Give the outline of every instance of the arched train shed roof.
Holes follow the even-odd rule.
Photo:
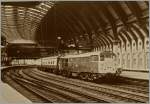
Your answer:
[[[22,39],[33,40],[44,46],[57,46],[57,37],[62,37],[63,41],[68,44],[71,44],[72,41],[78,42],[78,41],[82,42],[81,45],[88,43],[85,45],[89,45],[91,43],[91,39],[94,47],[107,46],[111,46],[114,40],[119,40],[124,42],[129,41],[129,43],[132,39],[136,41],[139,37],[142,41],[143,38],[149,36],[148,31],[148,23],[149,15],[148,11],[149,9],[149,5],[148,1],[60,1],[54,2],[42,1],[40,2],[24,2],[12,3],[2,2],[2,35],[3,33],[9,42],[16,39]]]

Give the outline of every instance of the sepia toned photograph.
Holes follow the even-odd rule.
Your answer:
[[[1,73],[0,102],[11,103],[149,103],[149,65],[150,61],[149,56],[149,1],[95,1],[60,1],[54,0],[40,1],[11,1],[3,0],[1,4]]]

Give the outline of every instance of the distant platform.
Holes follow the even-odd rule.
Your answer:
[[[14,89],[8,85],[4,83],[1,83],[0,86],[1,86],[0,90],[1,92],[0,99],[0,103],[16,103],[20,104],[25,103],[27,104],[32,103],[31,101],[26,98]]]
[[[140,72],[132,71],[128,71],[124,70],[121,74],[121,76],[130,78],[139,79],[145,80],[149,80],[149,72]]]
[[[1,66],[1,69],[9,68],[13,66]]]
[[[16,66],[1,66],[0,69],[4,69],[16,67],[28,67],[30,65],[20,65],[22,66],[18,65],[14,65]]]

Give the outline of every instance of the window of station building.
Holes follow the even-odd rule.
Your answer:
[[[118,57],[120,54],[121,53],[117,53]]]
[[[149,45],[149,41],[147,39],[146,44]]]
[[[141,45],[141,42],[139,42],[139,45]]]
[[[137,64],[136,63],[136,57],[137,59],[136,53],[133,53],[133,63]]]
[[[128,43],[128,48],[130,46]]]
[[[136,58],[133,58],[133,66],[136,66]]]
[[[123,67],[125,64],[125,59],[123,57],[122,61]]]
[[[130,54],[127,54],[127,67],[130,67]]]
[[[133,43],[133,46],[135,46],[135,43]]]
[[[139,56],[138,65],[140,68],[143,64],[143,60],[142,57]]]
[[[149,61],[150,61],[149,56],[149,52],[147,52],[146,55],[146,68],[149,69],[150,68]]]

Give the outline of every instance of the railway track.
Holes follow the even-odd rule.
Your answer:
[[[12,73],[11,75],[12,79],[16,81],[23,86],[28,89],[32,90],[32,92],[36,93],[36,94],[41,96],[50,102],[56,102],[54,103],[63,102],[67,103],[72,102],[78,102],[76,103],[81,102],[79,103],[86,102],[90,102],[88,103],[97,102],[104,102],[102,103],[107,102],[99,99],[97,99],[89,98],[87,95],[83,94],[78,94],[80,93],[74,94],[73,90],[72,92],[71,90],[70,93],[62,90],[62,87],[58,89],[54,88],[58,86],[52,86],[52,84],[51,84],[47,86],[45,82],[41,83],[43,82],[38,82],[38,80],[34,81],[36,80],[32,78],[30,78],[27,76],[23,75],[23,76],[20,74],[15,74],[19,72],[19,71],[14,74]]]
[[[42,82],[38,82],[37,79],[35,83],[34,79],[28,78],[30,77],[26,78],[28,77],[26,76],[23,77],[27,77],[22,79],[20,78],[16,78],[16,77],[14,78],[21,82],[18,83],[22,83],[26,88],[31,89],[32,89],[33,92],[36,93],[41,96],[48,100],[50,102],[54,102],[54,103],[58,102],[56,103],[63,102],[67,103],[74,102],[84,102],[89,100],[87,99],[80,99],[81,98],[78,96],[74,96],[78,98],[79,97],[79,99],[77,99],[74,98],[70,96],[70,97],[66,95],[66,97],[62,90],[55,89],[56,85],[55,87],[45,86],[45,82],[44,84],[43,82],[44,86],[40,85],[42,84]],[[67,94],[69,95],[70,94],[71,96],[71,93]],[[73,97],[73,94],[72,95]]]
[[[15,78],[17,81],[18,79],[18,81],[21,85],[25,85],[23,86],[29,89],[33,89],[31,90],[38,95],[42,96],[43,97],[47,100],[49,101],[47,102],[54,102],[52,103],[59,102],[67,102],[68,103],[72,101],[69,100],[68,102],[67,100],[62,98],[57,95],[53,94],[55,93],[51,94],[53,93],[48,93],[48,89],[46,89],[42,86],[36,84],[26,80],[22,79]]]
[[[120,77],[119,80],[123,82],[120,83],[124,82],[122,83],[127,83],[133,86],[133,85],[143,88],[148,88],[149,86],[149,81],[148,80],[134,79],[129,78],[125,77]]]
[[[82,87],[83,89],[87,89],[90,91],[91,90],[94,92],[92,93],[96,93],[98,94],[103,93],[103,97],[105,95],[107,95],[106,98],[107,96],[108,98],[110,97],[113,99],[111,100],[115,99],[116,102],[117,98],[119,103],[119,101],[132,102],[143,102],[148,101],[148,96],[145,95],[140,93],[136,93],[130,92],[128,90],[128,94],[127,91],[119,90],[121,89],[117,89],[113,90],[115,89],[111,87],[111,89],[109,86],[109,90],[107,85],[107,87],[105,86],[101,87],[103,86],[91,86],[93,87],[89,86],[89,83],[85,85],[85,83],[77,83],[76,79],[75,81],[74,84],[72,79],[71,82],[69,80],[69,84],[73,84],[71,85],[76,86],[78,85],[78,87]],[[41,77],[38,78],[44,77],[45,79],[53,80],[51,79],[48,78],[50,77],[45,77],[47,75],[42,76],[42,74],[43,74],[45,73],[40,74],[38,73],[40,72],[36,73],[36,71],[32,72],[37,74]],[[61,79],[57,77],[57,78],[55,78],[54,80],[56,81],[56,79],[57,79],[57,82],[58,80],[60,84],[61,82],[62,84],[62,82],[59,81],[62,80],[62,79]],[[65,82],[67,81],[64,82],[64,80],[63,78],[63,84],[64,83],[67,83]],[[96,89],[95,91],[92,89]],[[108,97],[108,96],[109,93],[109,95],[110,96]],[[35,76],[34,74],[33,76]],[[66,84],[65,86],[67,86]],[[88,88],[87,87],[88,85]]]
[[[111,85],[109,86],[115,87],[120,89],[129,91],[142,94],[147,95],[149,94],[149,88],[145,88],[136,86],[128,85],[124,84],[126,85],[118,85],[120,86],[116,85]]]
[[[30,100],[30,101],[38,103],[48,103],[49,101],[41,96],[40,96],[35,93],[30,89],[27,88],[23,86],[25,84],[22,85],[18,83],[19,82],[11,78],[9,71],[5,77],[5,82],[19,92],[24,96]]]
[[[106,85],[102,84],[102,85],[89,82],[87,82],[75,79],[67,78],[49,73],[47,73],[40,71],[36,69],[30,68],[32,69],[18,69],[14,71],[10,71],[9,75],[6,75],[12,80],[16,82],[25,89],[26,89],[31,93],[39,97],[40,101],[38,100],[31,100],[34,102],[49,102],[60,103],[58,102],[69,103],[73,102],[76,103],[102,103],[106,103],[110,102],[112,103],[121,102],[125,103],[137,102],[143,103],[148,102],[148,97],[149,99],[148,93],[145,89],[145,91],[139,88],[132,88],[132,85],[128,86],[110,85]]]
[[[90,103],[99,102],[104,103],[105,101],[105,103],[109,101],[103,100],[105,99],[90,96],[84,93],[80,93],[80,91],[76,90],[78,91],[74,91],[74,89],[66,88],[59,83],[58,82],[56,83],[49,83],[51,82],[47,83],[46,81],[42,80],[39,79],[41,78],[34,78],[34,80],[31,76],[33,75],[29,76],[28,76],[25,74],[23,75],[23,72],[22,75],[24,76],[29,80],[31,81],[31,80],[35,82],[33,83],[42,84],[42,86],[46,88],[46,89],[50,89],[58,93],[60,94],[58,95],[63,95],[65,98],[74,99],[72,102],[86,102]]]
[[[97,84],[112,86],[113,87],[119,87],[120,89],[124,89],[125,91],[125,89],[130,91],[137,92],[145,94],[148,94],[149,92],[149,82],[148,84],[146,80],[144,83],[139,81],[133,80],[133,81],[138,83],[134,84],[135,83],[131,84],[126,82],[124,82],[124,80],[119,79],[119,83],[118,81],[115,81],[115,83],[111,83],[107,82],[103,83],[102,81],[102,84],[100,80],[100,82],[93,82]],[[42,74],[49,74],[49,73],[45,73],[45,72]],[[55,74],[51,74],[50,72],[50,75],[54,75]],[[130,81],[131,83],[132,78]],[[42,72],[41,70],[40,72]],[[138,84],[139,82],[139,86]]]

